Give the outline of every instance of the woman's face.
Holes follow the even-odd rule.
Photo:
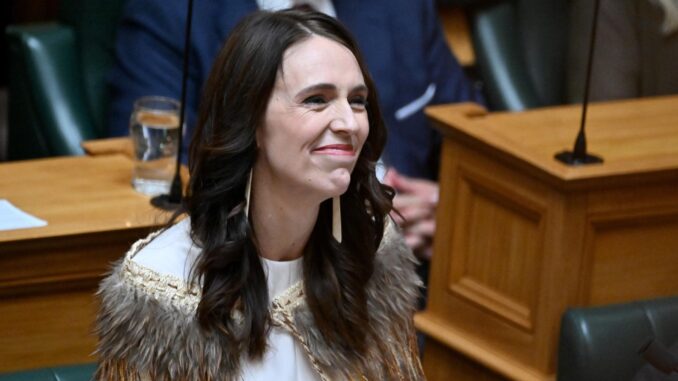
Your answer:
[[[343,194],[347,189],[350,182],[350,176],[369,131],[366,101],[368,92],[358,63],[351,51],[342,45],[327,38],[315,35],[288,48],[284,54],[282,68],[278,73],[273,91],[267,107],[263,125],[257,131],[257,141],[259,153],[255,169],[258,177],[266,179],[269,185],[299,192],[300,197],[318,196],[320,200]]]

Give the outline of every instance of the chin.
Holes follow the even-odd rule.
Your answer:
[[[333,193],[331,197],[335,197],[343,195],[348,189],[349,185],[347,182],[347,184],[334,192]]]
[[[333,171],[329,179],[331,183],[333,188],[331,192],[333,197],[340,195],[346,192],[350,184],[351,180],[351,172],[346,169],[341,169],[339,170]]]
[[[317,192],[322,195],[320,199],[326,199],[335,197],[343,195],[348,189],[350,182],[342,183],[332,182],[324,186],[320,189],[316,188]]]

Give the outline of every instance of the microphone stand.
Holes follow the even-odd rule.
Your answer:
[[[182,182],[180,174],[181,162],[181,154],[183,142],[183,137],[185,118],[186,93],[188,74],[189,52],[193,5],[193,0],[188,0],[187,18],[185,28],[185,39],[183,57],[182,85],[181,90],[180,112],[177,156],[176,160],[174,177],[170,189],[170,193],[157,196],[151,199],[151,204],[155,207],[165,210],[176,210],[181,206],[182,198]]]
[[[596,0],[594,6],[594,12],[587,68],[585,83],[582,115],[580,128],[574,144],[573,151],[563,151],[555,155],[556,159],[570,166],[574,166],[597,163],[602,163],[603,159],[601,157],[587,153],[587,144],[585,130],[588,103],[589,99],[590,83],[596,38],[597,22],[600,5],[600,0]]]

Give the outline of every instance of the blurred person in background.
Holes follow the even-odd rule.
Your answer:
[[[678,94],[678,0],[601,0],[599,13],[590,92],[590,99],[594,101],[635,98],[648,96]],[[589,46],[594,2],[587,0],[573,0],[570,33],[570,61],[568,67],[568,97],[574,101],[581,100]]]

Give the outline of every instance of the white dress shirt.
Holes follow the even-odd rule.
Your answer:
[[[336,18],[336,12],[331,0],[257,0],[257,4],[261,10],[276,11],[292,7],[293,6],[303,4],[307,4],[320,12]]]

